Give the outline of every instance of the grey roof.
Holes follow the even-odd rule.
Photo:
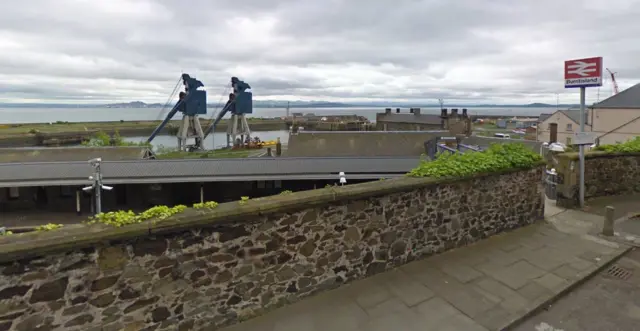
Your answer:
[[[633,86],[596,104],[591,107],[595,108],[633,108],[640,109],[640,83]]]
[[[549,118],[554,114],[552,113],[544,113],[540,114],[538,118],[538,122],[542,122]]]
[[[86,147],[35,147],[13,148],[0,148],[0,163],[5,162],[39,162],[62,161],[85,161],[93,158],[100,157],[106,161],[139,160],[143,158],[148,148],[146,147],[129,146],[125,147]]]
[[[379,113],[376,120],[378,122],[406,123],[416,124],[439,125],[443,122],[439,115],[431,114],[418,114],[418,115],[410,113],[392,113],[388,114],[384,113]]]
[[[336,157],[332,158],[268,158],[220,159],[158,160],[123,161],[103,161],[101,168],[105,184],[118,184],[192,182],[231,181],[321,179],[335,179],[340,171],[345,172],[348,179],[375,179],[401,176],[418,165],[419,159],[415,157],[400,158],[379,157],[361,158]],[[61,162],[0,163],[0,187],[75,185],[87,185],[93,169],[87,162],[68,161],[70,162]]]
[[[576,123],[580,123],[580,109],[568,109],[566,110],[560,110],[560,112],[564,114]]]

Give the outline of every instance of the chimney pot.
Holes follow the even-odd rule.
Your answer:
[[[462,115],[463,117],[467,117],[468,113],[467,114],[467,110],[468,109],[464,108],[462,110]]]
[[[442,110],[441,108],[441,117],[447,117],[447,112],[448,112],[447,108],[443,108]]]
[[[400,113],[400,108],[396,108],[396,113]]]
[[[385,108],[385,114],[390,114],[391,112],[391,108]]]

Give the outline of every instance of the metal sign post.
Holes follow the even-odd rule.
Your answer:
[[[598,87],[602,86],[603,76],[603,64],[602,57],[595,57],[582,59],[565,61],[564,66],[564,72],[565,88],[580,88],[580,132],[575,134],[578,139],[574,140],[574,144],[579,146],[579,199],[580,207],[584,207],[585,183],[585,169],[584,146],[587,144],[592,144],[591,140],[592,136],[585,133],[585,123],[587,115],[585,111],[586,87]]]
[[[585,169],[585,164],[584,145],[580,143],[579,148],[579,203],[581,208],[584,207],[584,194],[585,189],[584,185]],[[585,133],[585,110],[586,88],[581,86],[580,91],[580,133]]]

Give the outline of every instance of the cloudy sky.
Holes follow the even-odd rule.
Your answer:
[[[235,75],[251,84],[256,98],[290,100],[421,100],[436,104],[437,98],[464,103],[556,102],[557,93],[561,102],[578,102],[577,92],[563,89],[563,60],[603,55],[605,65],[618,73],[621,89],[640,82],[640,0],[256,0],[230,1],[214,0],[30,0],[22,2],[0,1],[0,102],[114,102],[140,100],[147,102],[165,102],[181,73],[186,72],[203,81],[209,93],[209,102],[221,99],[230,76]],[[600,100],[611,95],[610,80],[599,90]],[[588,101],[596,101],[598,88],[588,89]]]

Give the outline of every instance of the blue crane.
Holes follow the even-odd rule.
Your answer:
[[[231,113],[231,120],[227,130],[227,146],[231,145],[229,139],[236,145],[238,136],[241,136],[240,143],[242,143],[242,136],[250,137],[251,133],[249,126],[246,119],[245,115],[253,113],[252,100],[252,92],[247,90],[252,89],[250,85],[236,77],[231,77],[231,85],[233,88],[233,93],[230,94],[227,102],[214,121],[204,133],[204,138],[205,138],[214,131],[217,125],[227,113]]]
[[[178,146],[180,150],[189,150],[202,148],[204,136],[199,120],[198,115],[203,115],[207,113],[207,96],[206,91],[198,89],[205,86],[202,82],[192,77],[185,73],[181,77],[186,91],[180,93],[180,97],[178,101],[169,112],[166,117],[158,126],[147,139],[148,144],[152,141],[174,116],[180,111],[183,115],[183,119],[178,132]],[[195,145],[191,146],[187,145],[187,138],[195,138]]]

